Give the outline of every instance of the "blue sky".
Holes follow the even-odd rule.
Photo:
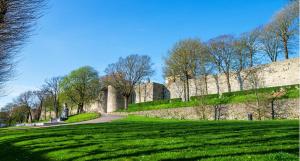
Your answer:
[[[50,0],[49,5],[44,17],[39,20],[34,34],[21,51],[19,57],[19,63],[17,66],[16,77],[7,86],[7,96],[0,98],[0,107],[10,101],[19,94],[26,90],[38,89],[43,83],[45,79],[55,76],[62,76],[77,68],[88,64],[98,70],[100,75],[104,75],[104,70],[108,64],[115,62],[120,56],[124,57],[130,54],[146,54],[151,56],[156,73],[151,80],[163,83],[162,72],[163,58],[176,41],[187,38],[199,38],[204,41],[219,35],[226,34],[232,34],[236,35],[250,30],[260,25],[267,23],[275,12],[285,5],[288,0],[171,0]]]

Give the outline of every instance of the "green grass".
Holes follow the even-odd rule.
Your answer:
[[[66,123],[80,122],[83,121],[95,119],[99,117],[101,115],[98,113],[85,113],[81,114],[75,115],[69,117],[68,120],[64,121]]]
[[[231,104],[248,102],[255,101],[256,96],[255,95],[253,90],[246,90],[244,91],[240,91],[228,93],[223,93],[222,98],[218,98],[220,97],[216,94],[213,94],[202,96],[191,97],[191,101],[186,102],[182,102],[177,99],[165,100],[160,100],[148,102],[134,104],[130,104],[127,111],[126,112],[142,111],[149,110],[164,109],[168,108],[189,107],[198,106],[200,102],[201,99],[201,103],[204,103],[208,105],[225,104]],[[263,93],[269,93],[269,94],[282,88],[286,89],[286,94],[281,98],[284,99],[299,98],[300,94],[299,85],[293,85],[289,86],[285,86],[275,87],[264,88],[258,89],[258,92],[262,94]],[[117,110],[121,112],[126,110]]]
[[[160,160],[179,161],[183,160],[228,161],[251,161],[255,160],[260,161],[281,161],[298,160],[299,138],[299,122],[295,120],[265,121],[190,121],[168,120],[133,116],[129,116],[129,118],[122,120],[109,123],[97,124],[74,125],[46,128],[14,129],[0,129],[0,160],[7,161],[19,160],[26,161],[44,161],[61,160],[65,161],[100,160],[125,160],[129,161],[140,160],[151,161]]]

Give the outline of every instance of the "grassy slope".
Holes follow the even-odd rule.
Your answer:
[[[64,160],[68,161],[91,160],[171,160],[175,161],[186,160],[226,160],[230,161],[245,160],[268,160],[272,161],[293,160],[298,160],[299,134],[299,122],[295,120],[275,121],[255,121],[251,122],[243,121],[188,121],[168,120],[132,116],[123,120],[110,123],[81,125],[75,125],[47,128],[41,128],[17,130],[13,129],[0,129],[0,154],[1,160],[9,161],[14,160],[31,161]]]
[[[249,91],[241,91],[229,93],[224,93],[222,99],[218,99],[218,95],[214,94],[203,97],[202,101],[209,105],[213,105],[217,104],[221,102],[221,104],[230,104],[248,102],[255,101],[255,95],[252,90],[247,90]],[[130,104],[128,108],[127,112],[141,111],[148,110],[163,109],[167,108],[188,107],[198,106],[200,102],[196,99],[192,99],[194,100],[187,102],[173,101],[167,102],[169,101],[162,101],[162,100],[150,102],[140,103],[134,104]],[[284,89],[285,87],[287,92],[283,98],[283,99],[298,98],[300,97],[299,92],[300,92],[299,87],[299,85],[294,85],[292,86],[283,86]],[[271,93],[275,90],[278,90],[282,87],[273,87],[269,88],[265,88],[259,89],[260,94],[261,93]],[[121,111],[125,111],[123,110],[118,110]]]
[[[98,113],[85,113],[81,114],[75,115],[69,117],[68,120],[64,121],[67,123],[79,122],[89,120],[91,120],[99,117],[101,115]]]

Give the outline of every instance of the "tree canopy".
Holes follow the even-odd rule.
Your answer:
[[[134,90],[134,86],[138,83],[142,81],[144,79],[151,76],[154,72],[152,68],[151,58],[149,56],[145,55],[130,55],[124,58],[120,57],[118,61],[115,63],[109,64],[105,71],[107,75],[108,81],[107,79],[107,84],[111,85],[119,91],[124,97],[124,104],[126,110],[128,106],[128,104],[129,98]]]
[[[98,97],[100,90],[100,85],[98,73],[96,70],[89,66],[84,66],[73,71],[68,75],[64,77],[60,83],[60,87],[62,90],[62,92],[67,98],[78,106],[77,111],[77,113],[80,113],[84,111],[83,106],[84,108],[84,105],[89,103],[93,100],[94,100]]]

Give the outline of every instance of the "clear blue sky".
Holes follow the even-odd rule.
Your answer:
[[[154,81],[163,82],[162,73],[162,59],[175,42],[181,39],[197,37],[204,41],[222,34],[232,34],[236,35],[250,30],[260,25],[267,23],[275,12],[285,5],[288,0],[50,0],[45,16],[38,21],[37,29],[22,50],[19,59],[20,61],[17,67],[17,74],[14,80],[8,83],[7,92],[8,96],[0,98],[0,107],[10,101],[20,93],[26,90],[38,88],[42,85],[45,79],[55,76],[62,76],[81,66],[90,65],[99,71],[100,75],[104,74],[104,70],[109,63],[113,63],[121,56],[125,56],[131,54],[146,54],[151,56],[156,73],[152,79]]]

